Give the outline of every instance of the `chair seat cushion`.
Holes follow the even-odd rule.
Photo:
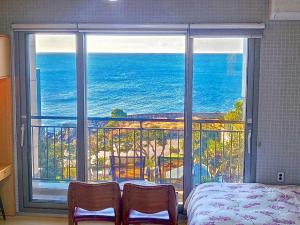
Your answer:
[[[142,213],[134,210],[130,210],[128,220],[131,223],[137,223],[141,222],[150,223],[165,223],[169,221],[170,219],[168,211],[164,211],[156,213],[150,214],[146,213]]]
[[[114,221],[115,219],[115,215],[114,210],[113,208],[109,208],[97,211],[90,211],[77,207],[75,208],[74,217],[74,221]]]

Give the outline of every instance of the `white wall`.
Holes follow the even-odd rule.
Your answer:
[[[261,182],[275,182],[278,170],[286,173],[286,181],[289,183],[300,183],[300,174],[299,170],[300,166],[300,21],[296,22],[269,22],[266,29],[261,50],[261,67],[259,105],[259,129],[258,134],[261,145],[258,150],[257,172],[257,179]]]

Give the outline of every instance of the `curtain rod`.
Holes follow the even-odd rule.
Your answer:
[[[59,23],[57,24],[12,24],[11,28],[15,31],[34,31],[38,30],[43,31],[47,30],[52,31],[57,31],[61,30],[66,31],[91,30],[124,30],[128,29],[137,30],[177,30],[198,29],[248,29],[264,29],[266,24],[260,23],[220,23],[208,24],[210,23],[204,24],[113,24],[79,23],[80,24],[72,23]]]

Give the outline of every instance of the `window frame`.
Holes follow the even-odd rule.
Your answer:
[[[19,208],[20,212],[59,213],[66,213],[66,203],[44,202],[30,202],[30,184],[31,180],[30,175],[30,155],[28,149],[30,149],[30,130],[28,130],[30,123],[30,119],[26,116],[31,114],[28,110],[30,103],[28,100],[28,90],[26,90],[26,82],[27,66],[27,35],[37,33],[60,33],[75,34],[77,42],[76,62],[77,80],[77,160],[77,177],[79,181],[87,181],[87,155],[88,151],[87,124],[87,92],[86,55],[86,34],[127,35],[184,35],[186,39],[185,66],[184,111],[184,181],[184,202],[193,188],[192,174],[193,176],[192,135],[193,75],[193,39],[200,36],[191,35],[190,29],[174,30],[168,30],[164,32],[164,28],[160,29],[153,29],[153,27],[145,30],[137,29],[129,30],[126,28],[122,30],[92,30],[76,31],[46,30],[20,31],[16,30],[14,33],[14,54],[15,70],[14,77],[15,81],[14,86],[14,91],[16,107],[16,140],[17,162]],[[244,182],[256,182],[256,176],[257,129],[258,117],[258,102],[260,47],[260,39],[256,37],[248,37],[247,88],[246,126],[245,131],[251,131],[251,136],[246,135],[245,137]],[[23,147],[21,141],[23,139],[21,130],[23,125],[25,126],[24,141]],[[22,92],[27,94],[26,101],[21,101]],[[222,37],[222,32],[218,35]],[[246,151],[249,147],[250,151]],[[246,139],[250,137],[249,141]]]

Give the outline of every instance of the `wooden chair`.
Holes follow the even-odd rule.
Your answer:
[[[0,209],[2,213],[3,220],[6,220],[6,217],[3,204],[1,197],[0,195]]]
[[[120,217],[121,219],[120,210],[121,198],[120,189],[118,184],[114,182],[101,183],[97,184],[90,184],[78,182],[71,182],[69,186],[68,193],[68,211],[69,225],[76,225],[82,221],[104,221],[113,222],[117,225],[120,225]]]
[[[140,157],[120,156],[110,156],[111,168],[112,180],[114,181],[121,182],[131,180],[144,180],[145,162],[145,158],[144,156]]]
[[[175,188],[171,185],[142,186],[128,183],[124,185],[122,203],[123,210],[122,223],[123,225],[136,224],[144,224],[142,223],[153,224],[178,225],[177,224],[178,205],[175,190]]]

